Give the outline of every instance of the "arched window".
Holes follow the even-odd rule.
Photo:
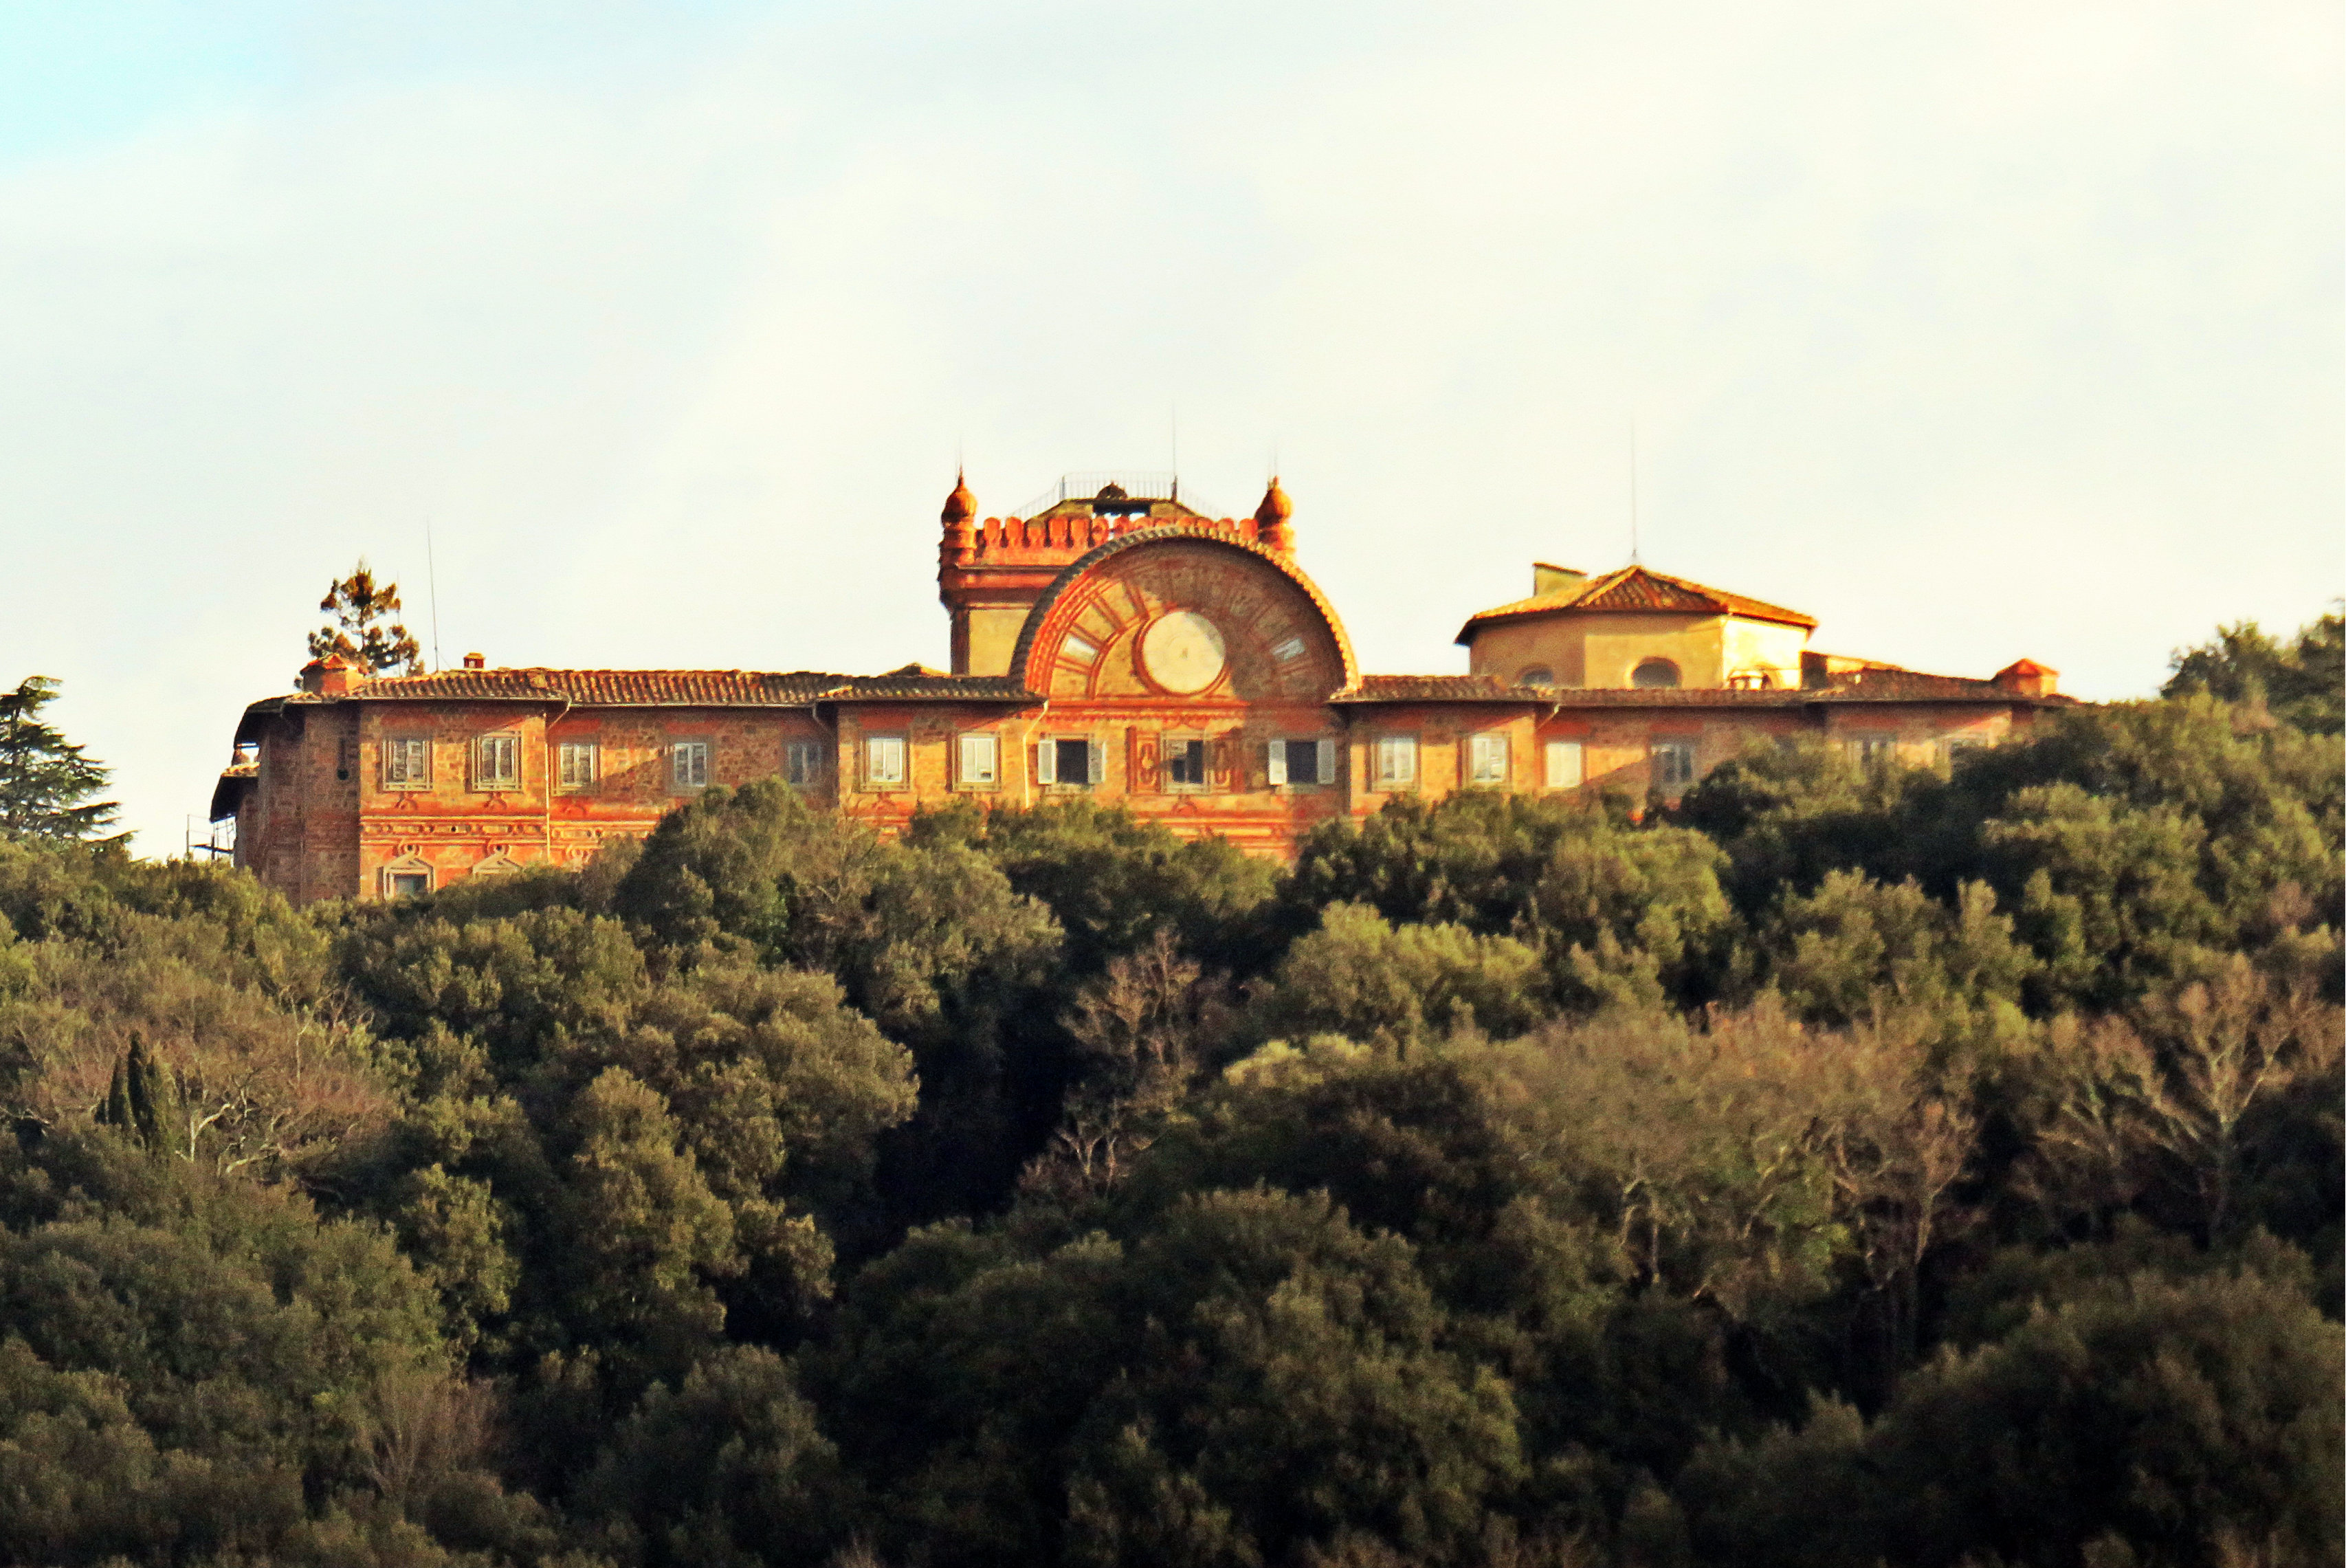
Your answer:
[[[1555,684],[1553,671],[1546,666],[1535,666],[1525,669],[1518,676],[1516,684],[1527,687],[1549,687]]]
[[[1680,670],[1675,663],[1663,658],[1650,658],[1640,663],[1634,670],[1631,677],[1633,687],[1643,688],[1675,688],[1680,686]]]

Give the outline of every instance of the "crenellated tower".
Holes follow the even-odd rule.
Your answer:
[[[1178,479],[1168,475],[1068,474],[1020,516],[976,518],[976,500],[959,473],[941,514],[940,598],[951,619],[951,670],[955,675],[1005,676],[1029,611],[1065,568],[1101,545],[1138,531],[1176,526],[1214,530],[1286,555],[1292,555],[1291,504],[1274,478],[1252,517],[1216,519],[1180,501]]]

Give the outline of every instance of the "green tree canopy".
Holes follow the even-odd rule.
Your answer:
[[[23,840],[86,840],[100,836],[119,815],[117,802],[96,799],[107,786],[107,769],[40,716],[56,696],[59,683],[47,677],[33,675],[0,697],[0,838]]]
[[[2260,703],[2276,717],[2302,729],[2336,734],[2346,725],[2346,616],[2334,609],[2300,629],[2293,642],[2285,643],[2263,631],[2253,619],[2219,626],[2211,641],[2175,652],[2170,661],[2171,675],[2160,691],[2167,697],[2202,693],[2232,702]]]

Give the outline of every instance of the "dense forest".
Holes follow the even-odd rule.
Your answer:
[[[2334,616],[2288,647],[2241,627],[2181,657],[2162,699],[2073,710],[1946,770],[1861,764],[1813,745],[1754,750],[1675,803],[1457,797],[1318,833],[1284,870],[1088,805],[930,813],[889,842],[773,785],[708,792],[587,867],[463,884],[429,899],[296,911],[243,874],[94,842],[102,769],[32,720],[48,687],[19,687],[0,886],[0,1561],[47,1564],[1305,1568],[2277,1567],[2341,1560],[2341,679]]]

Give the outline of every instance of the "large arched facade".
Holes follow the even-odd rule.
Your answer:
[[[1092,549],[1064,569],[1031,608],[1012,657],[1009,678],[1045,699],[1025,756],[1035,797],[1089,793],[1122,799],[1135,812],[1202,825],[1252,848],[1283,849],[1312,823],[1344,812],[1344,717],[1330,699],[1357,684],[1358,671],[1341,625],[1312,583],[1281,553],[1209,525],[1174,524],[1128,532]]]
[[[1095,548],[1065,569],[1030,612],[1013,656],[1010,676],[1026,688],[1056,699],[1147,698],[1294,703],[1320,702],[1356,683],[1358,673],[1348,639],[1331,606],[1293,563],[1266,548],[1205,527],[1170,526],[1124,535]],[[1219,644],[1220,657],[1210,672],[1198,666],[1199,639]]]

